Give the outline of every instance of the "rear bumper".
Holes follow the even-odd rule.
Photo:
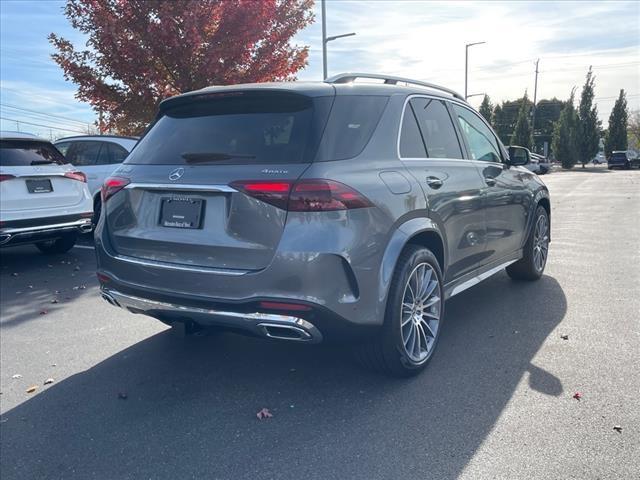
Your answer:
[[[75,232],[80,233],[89,233],[92,229],[91,217],[92,213],[88,213],[79,215],[59,217],[49,217],[41,219],[34,219],[5,222],[0,230],[0,246],[3,247],[34,243],[58,238],[66,234]]]
[[[310,343],[320,343],[323,337],[318,328],[311,322],[302,318],[290,315],[259,312],[240,312],[219,308],[205,308],[182,304],[165,302],[142,298],[102,286],[102,297],[110,304],[127,310],[132,313],[148,315],[170,323],[183,321],[191,321],[206,326],[218,326],[247,331],[257,336]]]

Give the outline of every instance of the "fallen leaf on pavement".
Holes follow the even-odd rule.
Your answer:
[[[32,393],[36,391],[38,387],[37,385],[34,385],[30,387],[26,390],[26,393]]]
[[[76,271],[80,271],[80,267],[79,266],[75,266],[74,269]]]
[[[613,426],[613,430],[617,431],[619,433],[623,432],[622,431],[622,426],[618,425],[614,425],[616,426]]]
[[[126,400],[128,397],[127,393],[125,392],[119,392],[118,395],[118,399]]]
[[[273,415],[267,408],[263,408],[256,414],[257,418],[261,420],[264,419],[271,418],[274,416]]]
[[[40,310],[40,315],[45,315],[49,312],[46,310],[42,310],[41,312]]]
[[[57,299],[53,299],[49,302],[52,304],[56,304],[59,303]]]
[[[561,339],[566,340],[570,339],[568,338],[570,337],[566,334],[562,334],[564,335],[561,335]]]
[[[575,394],[574,392],[573,398],[577,400],[580,400],[582,398],[582,394],[580,392],[576,392]]]
[[[46,385],[54,383],[54,379],[53,378],[49,378],[44,381],[44,385]]]
[[[22,375],[20,374],[15,374],[11,377],[14,379],[17,379],[22,378]]]

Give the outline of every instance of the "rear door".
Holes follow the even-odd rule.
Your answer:
[[[521,167],[511,167],[507,165],[504,153],[496,136],[483,119],[469,108],[453,103],[453,110],[459,125],[470,159],[475,160],[483,179],[483,202],[485,207],[487,227],[487,261],[497,261],[521,248],[525,233],[528,211],[530,205],[529,198],[530,194],[523,179],[530,174]]]
[[[401,160],[420,184],[426,194],[430,215],[442,228],[447,246],[449,260],[445,280],[450,281],[472,270],[482,264],[485,248],[485,220],[481,205],[482,180],[473,162],[464,159],[461,145],[445,102],[441,99],[424,96],[414,96],[405,104],[399,146]]]
[[[43,217],[51,215],[48,211],[55,211],[61,207],[66,207],[78,205],[85,200],[84,192],[85,184],[75,179],[63,176],[71,169],[59,151],[48,142],[33,140],[7,140],[0,141],[0,208],[6,215],[15,216],[20,212],[32,212],[29,216],[38,215]]]
[[[98,160],[101,154],[103,142],[97,141],[77,140],[79,141],[72,141],[67,150],[65,155],[68,162],[78,169],[86,174],[89,191],[93,194],[101,187],[100,174],[100,168],[98,165]]]
[[[333,97],[314,98],[282,91],[242,91],[231,94],[212,94],[199,98],[187,97],[184,102],[167,109],[113,175],[127,179],[131,183],[104,204],[107,236],[114,253],[139,259],[218,269],[260,270],[268,266],[280,241],[286,219],[286,210],[244,194],[230,185],[236,182],[252,182],[250,186],[270,197],[287,196],[290,183],[300,177],[314,157]]]
[[[95,167],[92,167],[92,178],[89,185],[90,190],[93,196],[98,193],[106,178],[110,176],[126,158],[129,152],[123,147],[113,142],[103,141],[96,163]]]

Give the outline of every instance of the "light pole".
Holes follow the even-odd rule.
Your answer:
[[[321,0],[322,24],[322,38],[323,60],[323,80],[327,78],[328,75],[327,70],[327,43],[340,38],[352,36],[356,35],[355,32],[339,35],[327,37],[326,34],[326,11],[325,0]]]
[[[478,42],[470,43],[465,45],[465,101],[468,97],[468,94],[467,96],[468,90],[468,51],[469,47],[476,45],[484,44],[488,42],[484,41],[481,41],[483,42]]]

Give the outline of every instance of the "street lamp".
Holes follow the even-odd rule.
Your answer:
[[[327,72],[327,43],[337,39],[356,35],[355,32],[327,37],[326,34],[326,13],[325,0],[321,0],[322,22],[322,36],[323,58],[323,79],[326,79],[328,75]]]
[[[468,97],[468,94],[467,96],[468,91],[467,87],[468,83],[468,51],[469,47],[476,45],[484,44],[488,42],[484,41],[481,41],[483,42],[478,42],[470,43],[465,45],[465,101]]]

